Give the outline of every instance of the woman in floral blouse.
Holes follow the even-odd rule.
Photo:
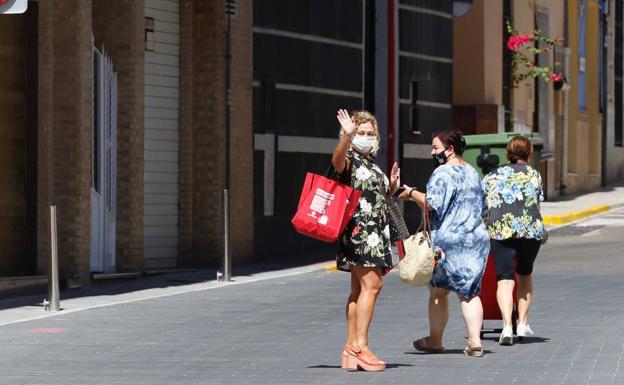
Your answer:
[[[362,191],[359,206],[341,238],[337,258],[337,269],[351,273],[351,290],[346,307],[347,329],[347,340],[341,356],[341,365],[343,369],[357,370],[359,368],[369,371],[381,371],[385,369],[385,363],[377,358],[368,347],[368,331],[372,318],[376,300],[382,288],[382,274],[393,266],[390,248],[390,224],[387,200],[399,186],[399,169],[395,162],[392,169],[390,181],[375,162],[374,158],[379,146],[379,134],[377,122],[373,115],[365,111],[359,111],[350,116],[347,111],[340,109],[337,115],[341,128],[340,139],[332,158],[333,167],[343,180],[347,180],[353,188]]]
[[[544,227],[538,204],[543,200],[543,189],[540,174],[527,163],[534,149],[530,140],[522,136],[515,136],[508,142],[506,150],[509,163],[499,167],[487,175],[482,181],[489,211],[486,222],[491,241],[491,249],[496,263],[497,297],[503,320],[503,329],[498,341],[502,345],[513,345],[512,317],[514,278],[514,273],[518,273],[518,315],[517,336],[530,336],[534,334],[528,323],[528,313],[531,302],[533,288],[532,271],[544,231]],[[514,260],[517,266],[514,272]]]

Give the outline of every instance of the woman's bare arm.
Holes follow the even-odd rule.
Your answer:
[[[337,114],[337,118],[341,126],[342,134],[338,143],[333,153],[332,160],[332,164],[337,173],[341,174],[348,165],[349,159],[348,161],[347,155],[353,136],[355,135],[356,129],[355,123],[352,117],[350,117],[347,111],[343,109],[339,109]]]

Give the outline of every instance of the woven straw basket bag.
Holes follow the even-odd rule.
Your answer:
[[[432,277],[435,264],[433,245],[430,237],[428,215],[423,212],[423,231],[418,232],[407,239],[403,241],[405,250],[405,256],[399,264],[399,276],[401,280],[411,285],[418,286],[423,286],[428,284]]]

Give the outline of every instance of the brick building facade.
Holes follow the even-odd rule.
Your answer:
[[[63,0],[32,2],[25,16],[2,16],[0,24],[17,17],[25,27],[35,26],[36,43],[29,43],[36,54],[29,62],[38,81],[34,96],[24,98],[22,105],[34,105],[35,133],[34,160],[22,166],[24,175],[35,175],[28,194],[15,187],[25,205],[20,207],[23,225],[30,214],[34,219],[32,230],[1,225],[2,237],[13,240],[18,233],[37,241],[20,243],[32,247],[30,267],[21,270],[11,261],[1,275],[45,274],[50,248],[48,203],[58,205],[59,251],[63,279],[86,285],[94,272],[140,272],[147,269],[219,265],[223,251],[222,195],[225,184],[226,155],[225,144],[226,21],[223,0]],[[305,171],[323,172],[338,134],[333,111],[339,107],[373,110],[379,116],[384,147],[379,157],[383,167],[400,158],[415,168],[414,181],[423,180],[413,148],[426,145],[430,121],[450,122],[451,21],[450,6],[431,2],[421,8],[416,1],[299,1],[239,1],[232,25],[232,102],[230,214],[231,245],[235,262],[286,255],[316,248],[320,245],[295,233],[289,224]],[[409,40],[423,25],[431,25],[446,39],[436,46],[426,39]],[[10,261],[20,248],[10,244],[1,251],[0,260]],[[100,56],[113,67],[103,84]],[[328,12],[352,20],[348,23],[322,16]],[[304,10],[304,16],[296,24],[291,16]],[[14,148],[24,155],[26,148]]]
[[[218,265],[223,248],[221,207],[225,164],[225,17],[223,1],[175,0],[118,1],[100,0],[31,1],[26,15],[0,15],[0,28],[6,32],[1,42],[5,63],[11,63],[13,74],[0,80],[3,108],[13,113],[0,124],[0,145],[6,153],[0,175],[5,196],[0,217],[0,277],[46,274],[50,252],[50,230],[49,203],[55,203],[58,213],[58,249],[62,281],[76,284],[89,284],[93,272],[94,239],[102,229],[94,225],[94,184],[100,172],[115,182],[114,203],[114,248],[112,264],[104,268],[107,272],[141,272],[146,269]],[[232,162],[236,169],[232,174],[231,201],[231,237],[235,261],[244,260],[253,255],[252,190],[250,186],[253,164],[251,125],[251,97],[252,11],[250,2],[240,2],[233,28],[233,81]],[[159,130],[151,102],[161,96],[149,94],[154,80],[164,80],[179,104],[169,119],[175,122],[173,130]],[[114,167],[101,168],[95,121],[113,110],[115,132]],[[174,250],[174,258],[146,262],[145,243],[152,231],[172,226],[178,233],[169,237],[167,247]],[[96,101],[98,92],[96,50],[112,64],[114,84],[106,100],[115,104],[101,112]],[[173,177],[178,201],[159,206],[149,204],[167,196],[158,194],[159,182],[148,184],[153,166]],[[146,55],[146,16],[155,24],[155,54]],[[176,146],[175,159],[166,159],[173,152],[145,150],[163,143],[163,137]],[[158,78],[156,74],[166,60],[169,70]],[[156,129],[146,137],[146,126],[155,122]],[[146,210],[155,208],[157,212],[151,216]],[[158,55],[159,48],[168,55]]]

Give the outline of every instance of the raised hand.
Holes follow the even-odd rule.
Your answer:
[[[390,175],[390,192],[393,193],[397,190],[400,185],[400,168],[399,168],[397,163],[395,162],[391,170]]]
[[[356,129],[355,121],[354,121],[353,117],[349,116],[348,110],[343,109],[339,109],[337,113],[337,119],[341,126],[341,128],[345,134],[350,136],[354,134]]]

